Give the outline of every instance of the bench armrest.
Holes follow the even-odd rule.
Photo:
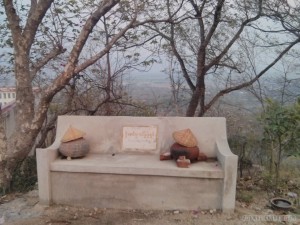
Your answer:
[[[40,203],[43,204],[49,205],[50,203],[51,196],[50,167],[51,162],[53,162],[58,156],[58,151],[59,143],[55,143],[49,147],[44,149],[42,148],[37,148],[36,151],[37,166],[38,184],[39,195]]]
[[[233,154],[230,148],[226,139],[217,139],[215,147],[218,160],[220,163],[224,172],[224,176],[223,193],[222,205],[223,211],[227,211],[230,212],[234,210],[235,204],[236,186],[237,172],[238,160],[238,156]]]

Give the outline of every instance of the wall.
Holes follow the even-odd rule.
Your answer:
[[[1,87],[0,90],[0,104],[2,108],[8,104],[9,104],[15,101],[16,95],[15,88],[11,87]]]

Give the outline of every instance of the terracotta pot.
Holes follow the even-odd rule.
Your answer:
[[[83,138],[81,138],[76,140],[63,143],[62,142],[59,148],[59,152],[63,155],[67,157],[73,158],[77,158],[85,156],[89,151],[89,147],[88,142]]]
[[[188,168],[191,163],[190,160],[185,158],[185,156],[180,156],[178,160],[177,158],[176,165],[177,163],[177,167],[184,168]]]
[[[180,156],[185,156],[186,159],[191,159],[189,160],[194,161],[198,160],[199,153],[199,149],[196,145],[196,147],[186,147],[181,145],[177,143],[174,143],[170,148],[171,155],[173,159],[177,160]]]

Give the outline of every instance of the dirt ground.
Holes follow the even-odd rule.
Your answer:
[[[213,210],[201,211],[203,210],[183,211],[174,210],[168,211],[153,211],[131,210],[99,209],[95,208],[91,209],[68,206],[55,205],[48,207],[43,206],[39,204],[37,190],[24,194],[20,194],[16,193],[4,196],[0,198],[0,224],[17,225],[64,225],[68,224],[77,225],[136,225],[162,225],[185,224],[189,225],[198,224],[221,225],[226,224],[234,225],[261,224],[291,224],[293,225],[300,224],[300,217],[296,213],[272,210],[268,205],[268,193],[256,190],[254,198],[251,203],[245,203],[237,200],[235,213],[230,214],[226,214]]]

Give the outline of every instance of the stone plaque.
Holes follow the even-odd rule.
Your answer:
[[[155,126],[126,126],[128,127],[123,127],[123,134],[122,149],[124,150],[128,149],[141,150],[155,150],[157,147],[157,127]]]

